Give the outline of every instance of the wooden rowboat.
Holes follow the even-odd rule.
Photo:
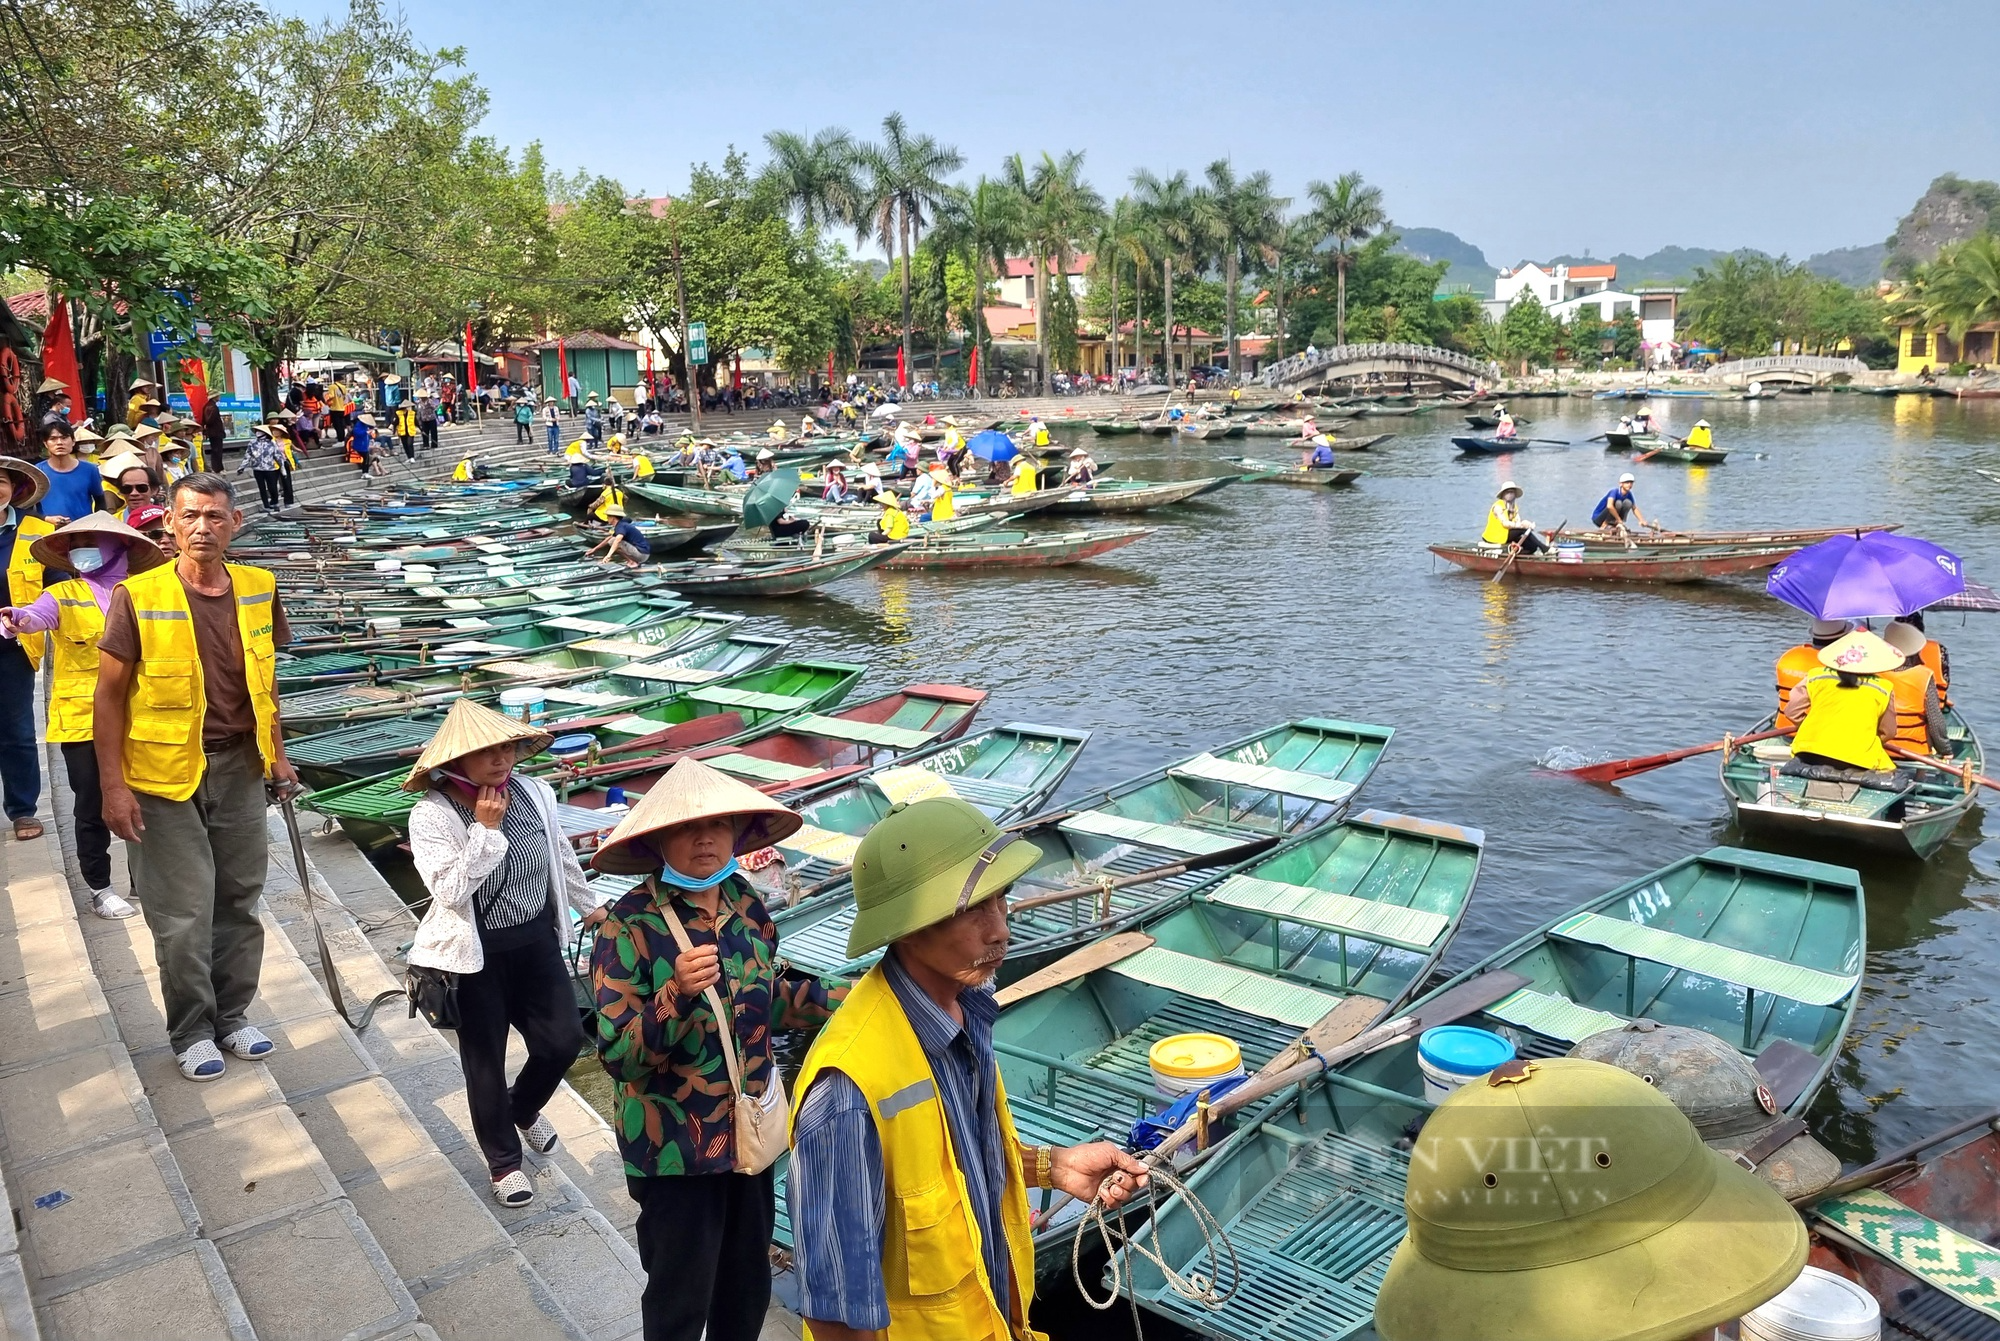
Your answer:
[[[1094,420],[1088,421],[1088,427],[1095,433],[1105,436],[1114,436],[1134,434],[1141,431],[1141,424],[1136,421],[1106,420]]]
[[[1150,527],[1111,527],[1052,534],[1019,532],[983,532],[906,546],[882,565],[887,570],[1047,568],[1088,561],[1152,535]]]
[[[1724,463],[1729,455],[1729,449],[1691,447],[1679,440],[1671,440],[1661,445],[1647,447],[1642,454],[1647,459],[1677,461],[1692,464],[1714,465]]]
[[[1142,511],[1183,502],[1234,483],[1237,476],[1227,475],[1190,480],[1163,482],[1100,479],[1086,488],[1069,490],[1043,510],[1049,515],[1098,515]]]
[[[1226,458],[1243,470],[1242,481],[1321,487],[1350,485],[1364,473],[1359,470],[1330,467],[1302,467],[1296,464],[1245,457]]]
[[[1529,448],[1532,444],[1526,438],[1503,439],[1465,435],[1451,437],[1450,441],[1461,453],[1477,455],[1498,455],[1509,454]]]
[[[759,564],[726,562],[673,567],[670,571],[675,588],[712,600],[760,599],[793,596],[884,563],[908,546],[908,542],[846,549],[819,557]]]
[[[1788,742],[1773,740],[1725,752],[1718,776],[1736,823],[1745,833],[1791,840],[1818,849],[1829,843],[1928,860],[1954,832],[1977,800],[1977,785],[1966,778],[1921,765],[1898,763],[1897,776],[1915,783],[1909,791],[1895,792],[1839,781],[1814,781],[1786,775],[1780,770],[1791,758]],[[1943,761],[1978,774],[1983,771],[1983,750],[1974,730],[1954,709],[1944,713],[1952,747]],[[1771,730],[1775,716],[1756,726],[1755,731]]]
[[[1735,848],[1715,848],[1622,885],[1498,951],[1410,1006],[1405,1014],[1492,973],[1517,987],[1461,1022],[1502,1034],[1525,1059],[1561,1056],[1582,1039],[1639,1018],[1705,1030],[1739,1047],[1771,1080],[1774,1104],[1794,1116],[1809,1106],[1836,1059],[1858,1006],[1866,946],[1864,893],[1857,871]],[[1268,1338],[1271,1317],[1285,1318],[1288,1336],[1340,1339],[1367,1335],[1382,1274],[1405,1233],[1404,1199],[1410,1162],[1406,1132],[1430,1115],[1413,1036],[1338,1067],[1326,1079],[1279,1095],[1187,1182],[1234,1242],[1238,1275],[1222,1264],[1220,1285],[1245,1284],[1218,1310],[1179,1298],[1149,1262],[1130,1260],[1137,1302],[1208,1336]],[[1182,1274],[1216,1280],[1218,1268],[1185,1204],[1173,1200],[1156,1217],[1163,1259]]]
[[[1840,535],[1858,535],[1878,531],[1895,531],[1901,529],[1901,522],[1841,527],[1778,529],[1750,531],[1667,532],[1661,533],[1634,531],[1627,538],[1596,530],[1566,531],[1562,539],[1581,541],[1589,548],[1658,550],[1727,546],[1793,545],[1801,548]]]
[[[1784,544],[1773,546],[1746,546],[1686,551],[1666,550],[1588,550],[1575,559],[1544,555],[1514,557],[1509,575],[1552,581],[1692,582],[1764,571],[1775,566],[1800,547]],[[1478,573],[1494,574],[1508,564],[1509,554],[1502,548],[1482,545],[1441,543],[1428,546],[1433,554],[1457,566]]]

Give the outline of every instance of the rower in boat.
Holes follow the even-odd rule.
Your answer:
[[[787,441],[791,436],[789,430],[782,420],[775,420],[767,430],[767,436],[773,443],[781,443]]]
[[[650,555],[650,544],[642,531],[628,519],[623,506],[615,505],[607,509],[606,519],[612,526],[604,541],[586,551],[585,559],[600,559],[606,563],[622,561],[629,567],[638,568]]]
[[[1819,655],[1822,650],[1849,632],[1851,627],[1846,621],[1815,619],[1811,624],[1808,641],[1788,649],[1776,660],[1775,670],[1778,715],[1773,726],[1780,730],[1791,730],[1798,724],[1784,714],[1792,691],[1805,676],[1821,668]]]
[[[1649,410],[1641,409],[1632,416],[1632,430],[1635,434],[1650,435],[1659,432],[1659,426],[1654,416]]]
[[[1332,467],[1335,463],[1334,453],[1327,436],[1322,434],[1309,439],[1307,450],[1301,454],[1301,467],[1305,469],[1324,468]]]
[[[1518,431],[1510,412],[1503,407],[1498,410],[1494,438],[1499,441],[1509,441],[1515,439]]]
[[[474,453],[468,453],[454,467],[452,478],[454,482],[467,483],[476,481],[484,477],[485,469]]]
[[[1049,431],[1038,415],[1031,415],[1028,427],[1031,445],[1037,449],[1044,449],[1049,447],[1053,442]]]
[[[911,523],[909,515],[902,510],[898,496],[893,490],[884,489],[876,496],[881,509],[877,524],[869,536],[869,544],[877,544],[898,542],[908,539]]]
[[[939,482],[931,471],[918,471],[912,486],[910,497],[910,510],[921,520],[927,520],[940,490]]]
[[[751,470],[744,463],[740,454],[733,446],[725,450],[721,450],[716,465],[718,474],[725,474],[733,481],[740,483],[750,479]],[[712,453],[719,450],[712,444],[707,445]]]
[[[1038,472],[1035,463],[1025,455],[1016,455],[1011,472],[1010,493],[1015,496],[1021,496],[1038,492]]]
[[[1086,449],[1078,446],[1070,451],[1064,482],[1067,486],[1087,488],[1094,483],[1097,468],[1097,464]]]
[[[1904,658],[1900,667],[1883,673],[1894,691],[1896,733],[1892,743],[1905,750],[1942,756],[1951,749],[1939,690],[1933,673],[1920,657],[1927,639],[1921,631],[1902,621],[1888,623],[1881,637]]]
[[[809,413],[801,417],[798,433],[799,440],[805,440],[822,435],[823,431],[816,418]]]
[[[1940,643],[1929,637],[1925,629],[1923,612],[1917,611],[1904,616],[1903,621],[1921,633],[1925,633],[1925,644],[1920,654],[1924,664],[1930,668],[1936,681],[1942,705],[1948,709],[1953,705],[1949,695],[1950,665],[1948,650]]]
[[[933,464],[930,473],[938,485],[938,492],[932,501],[928,520],[933,524],[946,522],[955,518],[955,479],[942,464]]]
[[[1784,714],[1800,725],[1792,741],[1792,759],[1783,768],[1788,775],[1856,783],[1884,790],[1903,790],[1909,783],[1900,778],[1883,744],[1896,738],[1897,724],[1894,689],[1883,673],[1899,668],[1905,659],[1887,642],[1867,630],[1853,630],[1819,652],[1820,669],[1806,676],[1790,693]]]
[[[1323,436],[1320,432],[1314,414],[1308,413],[1301,419],[1298,436],[1294,441],[1303,447],[1310,447],[1315,441]]]
[[[774,473],[776,469],[776,463],[775,452],[769,447],[760,449],[756,457],[754,475],[760,478]]]
[[[1645,518],[1637,503],[1634,491],[1636,480],[1634,475],[1628,472],[1621,475],[1615,487],[1601,498],[1592,514],[1592,522],[1603,531],[1623,536],[1627,534],[1629,524],[1634,523],[1655,531],[1662,529],[1659,525]]]
[[[591,515],[600,522],[611,522],[613,509],[623,509],[626,502],[625,492],[613,478],[607,477],[604,488],[590,509]]]
[[[1481,539],[1482,544],[1498,547],[1514,547],[1523,555],[1532,555],[1548,551],[1552,546],[1536,532],[1533,524],[1520,516],[1518,504],[1523,492],[1516,482],[1510,480],[1503,483],[1490,510]]]
[[[1685,440],[1685,445],[1692,449],[1713,449],[1712,429],[1707,419],[1700,419],[1691,429]]]
[[[632,459],[633,469],[633,480],[638,481],[646,481],[652,479],[656,473],[655,465],[647,451],[642,448],[635,452]]]

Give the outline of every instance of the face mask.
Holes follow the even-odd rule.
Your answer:
[[[430,779],[434,783],[450,780],[458,783],[475,794],[481,789],[481,785],[460,773],[445,769],[435,769],[430,772]],[[496,786],[504,789],[511,776],[511,769],[508,778]]]
[[[686,875],[663,862],[658,878],[662,882],[686,891],[699,891],[711,888],[739,872],[739,865],[733,856],[726,864],[708,877],[698,878]]]
[[[107,562],[107,557],[100,548],[76,546],[69,550],[69,566],[75,571],[81,573],[93,573],[103,568]]]

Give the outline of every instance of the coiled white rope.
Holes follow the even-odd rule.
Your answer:
[[[1072,1275],[1079,1294],[1087,1305],[1100,1312],[1112,1309],[1123,1292],[1131,1306],[1135,1337],[1144,1337],[1136,1294],[1134,1266],[1129,1255],[1134,1253],[1156,1266],[1172,1291],[1195,1305],[1217,1310],[1234,1298],[1240,1284],[1240,1269],[1232,1242],[1212,1212],[1178,1177],[1162,1166],[1149,1169],[1149,1188],[1153,1204],[1145,1240],[1133,1236],[1125,1226],[1126,1205],[1108,1209],[1102,1189],[1084,1210],[1072,1242]],[[1219,1265],[1226,1257],[1229,1286],[1225,1292],[1218,1289],[1221,1272],[1205,1280],[1199,1273],[1184,1276],[1166,1261],[1160,1248],[1157,1211],[1160,1186],[1183,1200],[1204,1240],[1209,1262]],[[1081,1256],[1086,1231],[1093,1229],[1107,1251],[1110,1288],[1104,1299],[1094,1296],[1082,1277]],[[1106,1212],[1116,1221],[1115,1237]],[[1129,1254],[1121,1260],[1120,1250]]]

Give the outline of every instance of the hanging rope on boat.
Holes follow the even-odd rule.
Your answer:
[[[1155,1205],[1162,1200],[1157,1190],[1162,1187],[1185,1203],[1205,1243],[1207,1259],[1214,1265],[1227,1258],[1228,1290],[1218,1291],[1219,1272],[1212,1278],[1178,1273],[1166,1260],[1159,1245],[1157,1209],[1148,1216],[1147,1235],[1143,1240],[1128,1232],[1125,1221],[1126,1205],[1109,1212],[1116,1222],[1116,1237],[1106,1217],[1107,1208],[1101,1190],[1085,1209],[1072,1242],[1072,1272],[1077,1291],[1086,1304],[1101,1312],[1114,1308],[1121,1292],[1129,1298],[1135,1337],[1144,1336],[1136,1294],[1134,1272],[1129,1253],[1143,1257],[1161,1272],[1169,1288],[1194,1305],[1217,1310],[1230,1301],[1239,1289],[1240,1269],[1232,1242],[1213,1213],[1178,1177],[1164,1167],[1149,1169],[1149,1191]],[[1110,1288],[1104,1299],[1094,1296],[1082,1276],[1081,1257],[1086,1229],[1094,1229],[1107,1251]],[[1129,1255],[1121,1261],[1121,1249]]]

